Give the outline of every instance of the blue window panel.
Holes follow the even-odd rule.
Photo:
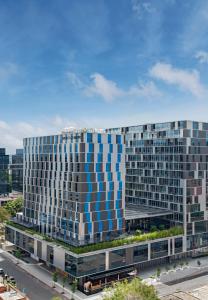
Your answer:
[[[91,201],[91,197],[90,193],[87,193],[86,198],[86,202],[90,202]]]
[[[119,172],[117,172],[117,181],[121,181],[121,173]]]
[[[88,212],[89,210],[89,206],[87,202],[85,203],[84,204],[84,212]]]
[[[50,144],[52,144],[52,136],[50,136]]]
[[[119,208],[117,211],[117,218],[121,218],[121,210]]]
[[[92,192],[93,187],[92,189],[92,183],[88,183],[88,192]]]
[[[117,162],[120,163],[121,161],[121,154],[118,154],[117,157]]]
[[[99,144],[99,152],[103,153],[103,144]]]
[[[57,145],[54,145],[54,151],[56,154],[57,150]]]
[[[111,170],[111,164],[110,163],[106,163],[106,172],[110,172]]]
[[[84,168],[85,172],[89,172],[89,164],[87,163],[86,162]]]
[[[64,153],[66,153],[66,144],[64,144]]]
[[[112,173],[110,172],[107,173],[108,177],[108,181],[112,181]]]
[[[62,143],[63,139],[62,138],[62,134],[60,137],[60,143]]]
[[[102,161],[102,153],[98,153],[97,156],[97,160],[100,164]]]
[[[91,162],[91,153],[87,153],[87,162]]]
[[[109,182],[109,187],[110,191],[114,190],[114,183],[113,182]]]
[[[120,200],[116,200],[116,209],[119,209],[120,207]]]
[[[76,142],[75,147],[75,151],[77,154],[78,150],[78,144]]]
[[[95,206],[95,210],[98,211],[100,210],[100,202],[96,202]]]
[[[88,222],[92,221],[90,219],[90,213],[88,212],[86,212],[85,215],[87,222]]]
[[[103,224],[101,220],[98,224],[98,231],[101,232],[103,231]]]
[[[121,144],[121,135],[116,135],[116,142],[117,144]]]
[[[116,172],[117,172],[121,171],[119,169],[119,163],[116,163]]]
[[[99,191],[104,191],[104,187],[103,182],[99,182]]]
[[[101,134],[99,132],[97,138],[98,143],[101,143]]]
[[[107,199],[110,200],[111,200],[112,194],[112,192],[110,191],[108,191],[108,195]]]
[[[100,216],[100,211],[98,211],[97,214],[97,221],[100,221],[101,217]]]
[[[109,144],[109,152],[112,153],[113,153],[113,144]]]
[[[123,224],[122,219],[121,217],[119,220],[118,218],[118,229],[121,230],[122,230],[122,222]]]
[[[97,173],[97,178],[98,182],[102,181],[102,173]]]
[[[109,220],[109,231],[112,231],[113,229],[113,221],[111,220]]]
[[[99,191],[97,194],[97,197],[96,201],[100,202],[101,200],[101,193]]]
[[[87,182],[91,182],[91,173],[87,173]]]
[[[122,145],[118,145],[118,149],[117,147],[118,151],[118,153],[122,153],[123,147],[122,149]]]
[[[122,198],[122,194],[121,191],[117,191],[117,199],[121,199]]]
[[[91,234],[92,232],[92,223],[87,223],[88,229],[88,234]]]
[[[105,203],[105,209],[108,210],[110,209],[110,201],[108,199]]]
[[[112,219],[111,218],[111,211],[109,209],[108,214],[108,220]]]
[[[122,181],[120,181],[119,184],[119,190],[122,190]]]
[[[58,136],[55,136],[55,144],[58,144]]]
[[[108,163],[112,162],[111,161],[111,155],[112,154],[108,153]]]
[[[108,134],[108,143],[111,144],[111,134]]]
[[[91,142],[89,145],[89,152],[92,153],[94,149],[93,148],[93,144]]]
[[[87,143],[91,143],[92,141],[92,133],[87,133]]]
[[[102,164],[100,163],[96,163],[96,172],[102,172]]]

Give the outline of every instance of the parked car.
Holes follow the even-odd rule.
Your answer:
[[[9,276],[7,280],[9,282],[12,284],[16,285],[16,282],[14,277],[13,276]]]
[[[3,276],[4,275],[4,271],[1,267],[0,269],[0,276]]]

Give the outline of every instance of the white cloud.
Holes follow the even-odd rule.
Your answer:
[[[199,60],[200,63],[208,63],[208,52],[202,51],[198,51],[195,56],[195,58]]]
[[[143,83],[137,84],[139,85],[135,85],[131,87],[130,87],[129,91],[129,95],[135,96],[138,97],[150,98],[154,99],[156,97],[161,97],[162,95],[161,91],[159,90],[153,81],[148,81],[150,82]]]
[[[147,12],[148,13],[152,13],[154,10],[154,8],[153,8],[151,3],[146,1],[140,0],[132,0],[131,2],[132,6],[132,10],[136,15],[139,19],[141,19],[143,15],[143,13]]]
[[[164,63],[157,63],[150,69],[149,74],[154,78],[159,79],[169,84],[177,85],[178,86],[184,90],[189,92],[196,97],[199,98],[204,97],[207,92],[200,80],[199,72],[196,70],[187,70],[175,68],[172,65]]]
[[[75,73],[71,72],[67,72],[67,77],[72,85],[76,88],[81,89],[85,86],[84,85],[82,81],[80,79]]]
[[[153,98],[157,97],[162,96],[162,94],[157,87],[153,81],[151,81],[130,86],[129,88],[125,90],[119,87],[118,87],[117,83],[113,81],[108,79],[99,73],[95,73],[90,76],[91,82],[87,84],[82,81],[75,73],[67,72],[67,76],[70,80],[71,84],[77,89],[82,91],[86,97],[94,97],[99,96],[105,101],[109,103],[119,98],[130,97],[128,96],[139,98]]]
[[[85,90],[85,94],[88,96],[92,96],[96,95],[101,96],[104,100],[108,102],[112,102],[115,98],[120,97],[124,95],[124,91],[118,87],[116,83],[112,81],[107,79],[102,75],[98,73],[94,73],[92,76],[91,74],[92,84],[88,86]]]

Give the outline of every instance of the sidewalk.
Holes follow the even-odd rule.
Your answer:
[[[53,288],[52,276],[51,272],[50,272],[41,266],[41,264],[29,264],[21,260],[16,258],[11,254],[7,252],[3,251],[2,254],[4,255],[16,264],[17,264],[17,262],[19,267],[24,270],[32,276],[36,278],[40,281],[46,285],[51,288]],[[86,299],[91,300],[100,300],[102,299],[101,294],[99,294],[92,296],[87,296],[79,291],[77,291],[73,294],[69,287],[67,286],[63,289],[61,280],[60,277],[57,283],[55,283],[55,287],[54,289],[57,293],[61,294],[60,298],[67,299],[82,300]],[[62,293],[64,289],[64,294],[62,294]]]

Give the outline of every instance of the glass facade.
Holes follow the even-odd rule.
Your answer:
[[[11,191],[11,185],[9,179],[9,155],[6,155],[6,152],[5,148],[0,148],[0,195],[8,195]]]
[[[24,221],[31,223],[38,228],[44,234],[63,240],[68,243],[76,245],[80,245],[108,240],[114,238],[125,231],[124,211],[125,191],[124,179],[125,181],[125,166],[124,137],[120,135],[93,132],[79,131],[72,131],[60,135],[29,138],[24,139],[24,158],[25,162],[24,169]]]
[[[12,162],[10,166],[10,168],[12,171],[12,190],[20,192],[23,192],[23,149],[17,149],[15,155],[12,155]]]

